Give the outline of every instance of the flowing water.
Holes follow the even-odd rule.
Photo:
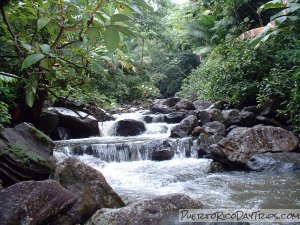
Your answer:
[[[152,123],[146,125],[147,131],[137,137],[119,137],[113,136],[113,124],[117,121],[110,121],[98,124],[103,137],[62,141],[58,141],[55,155],[59,161],[71,156],[75,156],[83,162],[102,172],[108,182],[118,194],[122,196],[126,203],[150,197],[173,193],[183,193],[200,200],[204,204],[213,208],[281,208],[288,209],[300,207],[300,172],[243,172],[239,171],[208,174],[207,172],[211,159],[198,159],[197,150],[197,142],[190,138],[176,139],[168,139],[171,128],[176,124],[168,124],[163,122],[163,117],[159,115],[153,115]],[[157,149],[165,148],[166,146],[177,152],[172,160],[159,162],[151,161],[151,153]],[[142,120],[147,111],[116,115],[116,120],[129,119]]]

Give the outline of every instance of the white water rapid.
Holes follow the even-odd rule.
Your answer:
[[[183,193],[200,200],[204,204],[210,207],[217,208],[223,207],[246,208],[300,208],[300,172],[226,172],[210,174],[206,172],[211,162],[210,159],[198,158],[197,147],[198,143],[190,138],[174,139],[169,139],[170,130],[175,124],[164,123],[162,115],[146,115],[152,117],[152,123],[146,124],[146,132],[138,136],[132,137],[120,137],[112,136],[112,128],[115,121],[110,121],[98,124],[103,137],[62,141],[58,141],[55,155],[59,161],[71,156],[75,156],[80,160],[102,172],[113,189],[127,202],[154,196],[172,193]],[[150,160],[152,152],[166,146],[175,151],[175,157],[171,160],[158,162]],[[115,115],[116,120],[128,119],[143,120],[148,111]]]

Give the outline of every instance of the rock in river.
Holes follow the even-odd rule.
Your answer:
[[[43,225],[51,223],[53,219],[57,217],[60,214],[65,212],[76,200],[76,196],[61,186],[56,182],[52,180],[48,180],[44,181],[31,181],[21,182],[7,188],[0,192],[0,223],[4,225]]]
[[[88,225],[151,225],[155,224],[159,225],[174,224],[178,221],[178,215],[179,209],[198,209],[202,207],[202,205],[200,202],[196,201],[185,195],[181,194],[172,194],[170,195],[162,196],[147,200],[142,200],[138,202],[134,203],[122,208],[116,209],[102,209],[96,212],[90,220],[85,224]]]
[[[115,123],[113,128],[115,137],[116,136],[136,136],[146,131],[145,123],[144,122],[131,119],[123,119],[125,120],[120,120]]]
[[[267,152],[288,152],[292,151],[298,147],[299,143],[299,138],[297,137],[291,132],[278,127],[258,125],[251,128],[243,128],[239,127],[234,129],[229,133],[227,137],[221,140],[218,145],[214,145],[208,149],[208,152],[214,160],[222,163],[226,165],[231,167],[233,165],[241,166],[245,166],[250,158],[255,154],[259,154]]]
[[[106,181],[105,177],[98,171],[89,166],[82,163],[74,158],[67,158],[63,163],[59,164],[55,172],[54,178],[64,187],[71,192],[76,196],[77,196],[78,200],[69,211],[55,222],[56,225],[62,225],[83,224],[98,210],[102,208],[116,208],[124,206],[122,199],[117,195],[111,187]]]

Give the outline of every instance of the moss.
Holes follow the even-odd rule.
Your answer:
[[[33,134],[36,139],[41,141],[42,142],[46,144],[51,144],[52,142],[52,140],[46,135],[40,131],[32,127],[30,127],[30,131],[32,135]]]
[[[27,164],[32,162],[36,162],[45,161],[45,158],[42,156],[36,153],[31,152],[33,151],[28,151],[27,149],[22,146],[18,145],[13,145],[12,147],[7,150],[13,155],[19,160],[20,160],[24,163]]]

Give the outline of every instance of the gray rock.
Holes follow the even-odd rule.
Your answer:
[[[210,121],[218,121],[222,123],[225,123],[225,119],[223,115],[222,114],[221,110],[215,108],[211,109],[207,110],[207,111],[209,115]]]
[[[193,103],[196,108],[196,109],[203,110],[207,109],[213,104],[209,102],[204,100],[197,100],[193,102]]]
[[[286,172],[299,171],[300,169],[300,154],[298,153],[289,152],[279,153],[273,153],[269,152],[267,153],[266,153],[254,155],[250,158],[247,164],[247,166],[250,170],[257,171],[266,171],[270,172],[271,171]]]
[[[205,128],[198,126],[197,127],[196,126],[192,132],[192,136],[196,137],[200,137],[198,136],[203,133],[205,134],[209,134],[208,133],[205,129]]]
[[[232,125],[240,125],[242,120],[242,116],[240,115],[240,111],[236,109],[233,109],[229,110],[224,110],[223,109],[222,114],[225,119],[225,125],[228,127]]]
[[[59,127],[63,127],[67,130],[68,134],[68,137],[73,138],[87,138],[93,136],[100,136],[100,133],[97,119],[81,111],[74,111],[66,108],[58,107],[52,107],[47,109],[49,110],[47,111],[53,112],[57,114],[59,119]],[[59,140],[57,136],[51,134],[51,135],[54,139]]]
[[[56,165],[56,161],[53,155],[54,142],[44,134],[28,123],[23,123],[11,128],[5,128],[0,134],[0,178],[4,182],[2,186],[6,187],[21,181],[34,180],[42,180],[47,179],[52,171],[54,171]]]
[[[54,112],[44,112],[40,117],[36,123],[35,124],[36,128],[44,132],[45,134],[50,135],[55,129],[59,124],[59,120],[58,115]]]
[[[188,117],[181,121],[179,125],[177,125],[171,130],[171,134],[170,137],[176,138],[180,137],[184,137],[190,134],[193,130],[198,124],[198,121],[196,116],[188,116]]]
[[[150,111],[153,113],[158,113],[167,114],[172,112],[172,110],[169,106],[158,103],[155,104],[150,107]]]
[[[183,99],[175,105],[175,109],[178,110],[195,110],[196,108],[193,103],[192,101],[185,99]]]
[[[177,103],[181,101],[181,98],[179,97],[170,97],[172,98],[168,98],[162,101],[162,104],[167,106],[171,108],[172,107],[174,107]]]
[[[223,172],[224,170],[223,165],[221,163],[217,162],[211,162],[211,163],[208,168],[207,168],[205,172],[208,173],[216,173]]]
[[[226,101],[220,100],[222,101],[218,101],[213,104],[209,107],[211,109],[216,108],[214,109],[224,110],[228,104],[228,102]]]
[[[52,180],[48,180],[44,181],[31,181],[21,182],[7,188],[0,192],[0,218],[1,224],[10,225],[24,224],[33,225],[43,225],[47,224],[65,212],[76,200],[76,196],[61,186],[56,182]]]
[[[211,117],[210,113],[205,110],[200,110],[197,115],[197,117],[200,122],[202,126],[207,123],[210,122]]]
[[[243,112],[251,112],[255,114],[256,116],[258,114],[260,110],[256,107],[258,106],[247,106],[249,107],[245,107],[242,111]]]
[[[180,123],[185,117],[185,113],[183,112],[175,112],[171,113],[165,116],[165,122],[170,124],[175,123]]]
[[[234,129],[229,133],[227,137],[223,139],[217,144],[208,149],[208,152],[214,160],[220,162],[224,165],[231,166],[245,166],[253,155],[268,152],[288,152],[292,151],[298,147],[299,142],[299,138],[294,135],[293,133],[278,127],[266,126],[259,125],[252,128],[238,128]]]
[[[151,160],[155,161],[159,161],[170,160],[174,157],[175,153],[173,150],[169,149],[160,149],[162,150],[157,150],[152,153],[151,156]]]
[[[214,134],[218,134],[224,136],[225,136],[226,130],[226,128],[224,124],[220,122],[216,121],[212,122],[210,122],[205,124],[203,127],[207,133]]]
[[[64,187],[77,196],[78,200],[66,214],[58,219],[54,224],[59,225],[63,225],[82,224],[86,222],[96,211],[102,208],[116,208],[124,206],[122,199],[115,193],[102,174],[98,171],[89,166],[84,164],[74,158],[70,158],[65,160],[62,164],[58,165],[54,175],[55,180],[56,180]]]
[[[274,120],[261,116],[257,116],[256,119],[256,124],[260,124],[270,126],[280,127],[281,126],[280,123],[279,123]]]
[[[252,112],[247,111],[244,111],[240,112],[240,115],[242,119],[240,124],[243,126],[251,127],[252,126],[257,125],[256,115]]]
[[[200,134],[197,140],[198,152],[198,158],[201,158],[208,155],[208,150],[212,144],[213,145],[219,143],[219,142],[223,137],[220,135],[210,135],[205,133],[201,133],[203,134]]]
[[[117,121],[114,125],[113,129],[114,131],[114,135],[117,136],[135,136],[140,134],[147,130],[146,129],[144,122],[130,119],[125,119],[123,120]]]
[[[171,195],[162,196],[147,200],[143,200],[129,205],[125,207],[118,209],[104,209],[97,211],[89,221],[85,225],[148,225],[156,224],[159,225],[173,224],[178,222],[178,213],[179,209],[198,209],[202,207],[202,205],[200,202],[196,201],[185,195],[181,194],[173,194]]]

